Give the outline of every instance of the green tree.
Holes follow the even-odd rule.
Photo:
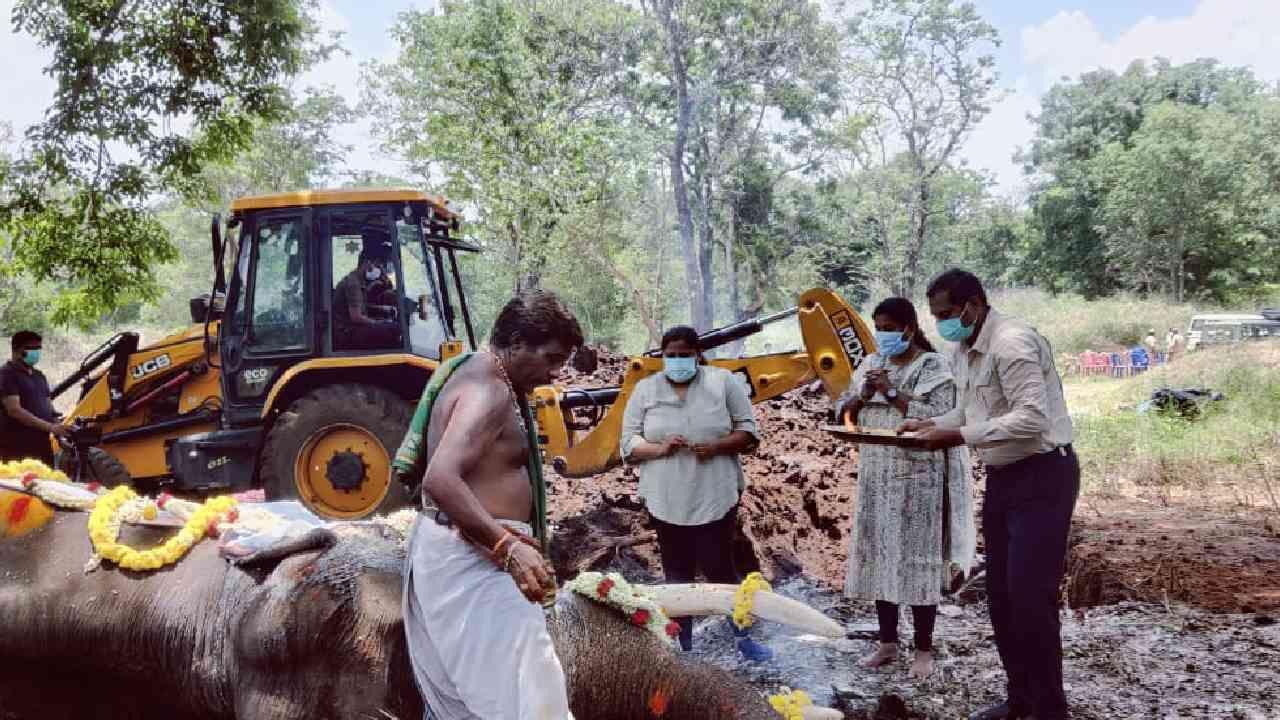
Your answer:
[[[837,80],[838,45],[835,30],[822,19],[820,6],[810,0],[723,0],[711,3],[682,0],[642,0],[653,41],[647,65],[634,71],[628,99],[634,116],[661,139],[660,149],[670,175],[685,268],[687,300],[693,325],[703,330],[715,323],[714,259],[717,254],[717,227],[737,212],[728,194],[748,176],[757,190],[778,182],[790,172],[814,168],[820,149],[811,130],[832,111],[839,88]],[[738,250],[742,238],[730,230],[719,243],[727,272],[732,316],[751,311],[737,306],[737,262],[746,256]],[[767,174],[759,174],[762,159],[771,165]]]
[[[631,140],[617,116],[613,85],[635,45],[634,14],[621,4],[600,1],[473,0],[443,2],[437,12],[406,12],[391,32],[402,49],[396,63],[374,63],[365,70],[369,99],[383,143],[408,159],[423,178],[443,178],[443,189],[451,200],[473,209],[480,238],[507,258],[513,285],[525,288],[539,283],[551,244],[563,241],[564,220],[596,204]]]
[[[299,101],[295,102],[274,121],[258,121],[246,149],[232,157],[209,163],[197,174],[182,184],[183,194],[187,203],[210,212],[220,211],[236,198],[248,195],[325,187],[337,182],[351,148],[337,140],[338,128],[355,120],[358,115],[333,88],[307,88]]]
[[[1167,101],[1149,108],[1140,127],[1123,143],[1109,143],[1093,162],[1102,194],[1097,229],[1106,243],[1110,269],[1134,290],[1165,293],[1180,303],[1190,293],[1222,300],[1246,286],[1278,278],[1275,262],[1276,229],[1268,217],[1278,195],[1254,153],[1267,151],[1280,137],[1272,134],[1268,143],[1257,142],[1267,134],[1251,132],[1246,124],[1255,119],[1234,114],[1219,106],[1204,107]]]
[[[881,185],[894,188],[896,208],[892,218],[877,213],[881,281],[895,294],[913,298],[921,273],[921,264],[933,240],[931,229],[935,214],[946,205],[935,198],[940,173],[944,173],[974,126],[984,117],[995,94],[996,76],[992,52],[1000,43],[995,29],[978,15],[972,3],[953,0],[873,0],[866,9],[856,14],[848,24],[847,53],[852,73],[849,91],[854,112],[848,128],[860,131],[856,144],[847,142],[864,169],[873,167],[882,174]],[[907,232],[896,232],[891,226],[899,221],[905,215]],[[896,190],[905,181],[905,194]]]
[[[1136,284],[1111,266],[1107,240],[1101,232],[1100,209],[1105,202],[1108,185],[1100,181],[1096,159],[1108,146],[1128,147],[1152,108],[1165,102],[1199,108],[1217,107],[1233,114],[1242,112],[1265,90],[1248,69],[1222,67],[1216,60],[1206,59],[1175,66],[1162,58],[1150,63],[1135,60],[1122,74],[1105,69],[1082,74],[1078,79],[1057,84],[1042,98],[1040,112],[1032,117],[1036,132],[1031,144],[1021,155],[1032,183],[1031,206],[1042,238],[1028,254],[1026,274],[1050,289],[1080,292],[1087,297],[1104,295]]]
[[[190,177],[211,161],[228,157],[247,145],[257,119],[277,120],[288,108],[284,83],[325,49],[313,43],[316,31],[307,14],[315,0],[264,0],[254,3],[147,0],[106,2],[19,0],[13,12],[14,25],[52,51],[53,60],[46,70],[58,82],[54,100],[43,120],[27,131],[28,152],[17,165],[0,219],[14,236],[14,261],[30,279],[58,281],[62,286],[52,313],[57,322],[88,321],[133,298],[154,298],[158,292],[152,267],[174,257],[174,248],[146,204],[166,183]]]

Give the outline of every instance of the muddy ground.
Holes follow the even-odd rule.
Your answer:
[[[1280,536],[1277,519],[1258,512],[1085,495],[1077,508],[1063,593],[1067,680],[1076,718],[1280,718]],[[786,592],[810,601],[846,623],[850,637],[834,643],[790,636],[785,629],[761,629],[780,648],[779,660],[768,667],[742,666],[731,651],[728,635],[714,621],[700,625],[700,655],[741,669],[763,688],[784,684],[806,688],[824,702],[841,706],[851,718],[953,718],[1000,699],[1002,675],[985,616],[981,572],[951,600],[939,622],[940,671],[924,684],[905,681],[905,664],[885,672],[859,671],[855,660],[874,646],[874,611],[870,604],[847,602],[840,595],[857,482],[855,450],[815,428],[828,421],[826,397],[814,386],[756,406],[764,442],[745,462],[749,485],[743,499],[735,555],[741,570],[760,569]],[[550,505],[557,532],[553,558],[562,578],[587,569],[613,569],[639,579],[657,579],[661,572],[647,517],[637,496],[634,471],[621,468],[585,481],[550,476]],[[576,386],[615,384],[620,380],[622,358],[605,356],[595,376],[569,379]]]

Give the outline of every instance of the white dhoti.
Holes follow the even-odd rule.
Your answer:
[[[426,705],[426,720],[573,720],[568,705],[565,677],[546,625],[543,609],[525,598],[510,575],[501,571],[453,528],[442,526],[427,516],[420,516],[411,535],[405,566],[403,603],[408,649],[416,682]],[[532,534],[527,524],[503,521],[504,525],[525,534]]]

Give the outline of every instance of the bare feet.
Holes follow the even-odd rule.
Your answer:
[[[862,660],[861,665],[867,668],[878,668],[895,660],[898,656],[898,645],[895,643],[880,643],[876,651]]]
[[[911,678],[919,680],[925,678],[931,674],[933,670],[934,662],[933,654],[931,651],[915,650],[909,674]]]

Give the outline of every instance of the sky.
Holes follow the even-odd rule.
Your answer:
[[[1022,169],[1011,160],[1018,147],[1028,143],[1033,133],[1026,114],[1037,112],[1039,98],[1057,80],[1101,67],[1121,70],[1135,59],[1163,56],[1176,63],[1214,56],[1227,65],[1250,65],[1261,79],[1280,83],[1280,0],[975,0],[979,13],[998,30],[1002,43],[995,56],[1003,96],[969,138],[961,154],[970,166],[991,171],[1002,192],[1016,194],[1022,185]],[[342,31],[349,56],[337,57],[309,72],[299,83],[332,85],[351,102],[359,101],[359,63],[369,59],[392,59],[396,51],[386,32],[401,11],[431,7],[432,0],[322,0],[322,21],[326,28]],[[50,101],[54,84],[42,72],[49,55],[26,36],[15,35],[7,22],[0,22],[0,67],[10,68],[0,75],[0,122],[9,121],[19,131],[39,119]],[[354,147],[348,160],[353,169],[395,172],[398,164],[378,152],[366,121],[343,129],[340,139]],[[9,18],[14,0],[0,0],[0,18]]]

